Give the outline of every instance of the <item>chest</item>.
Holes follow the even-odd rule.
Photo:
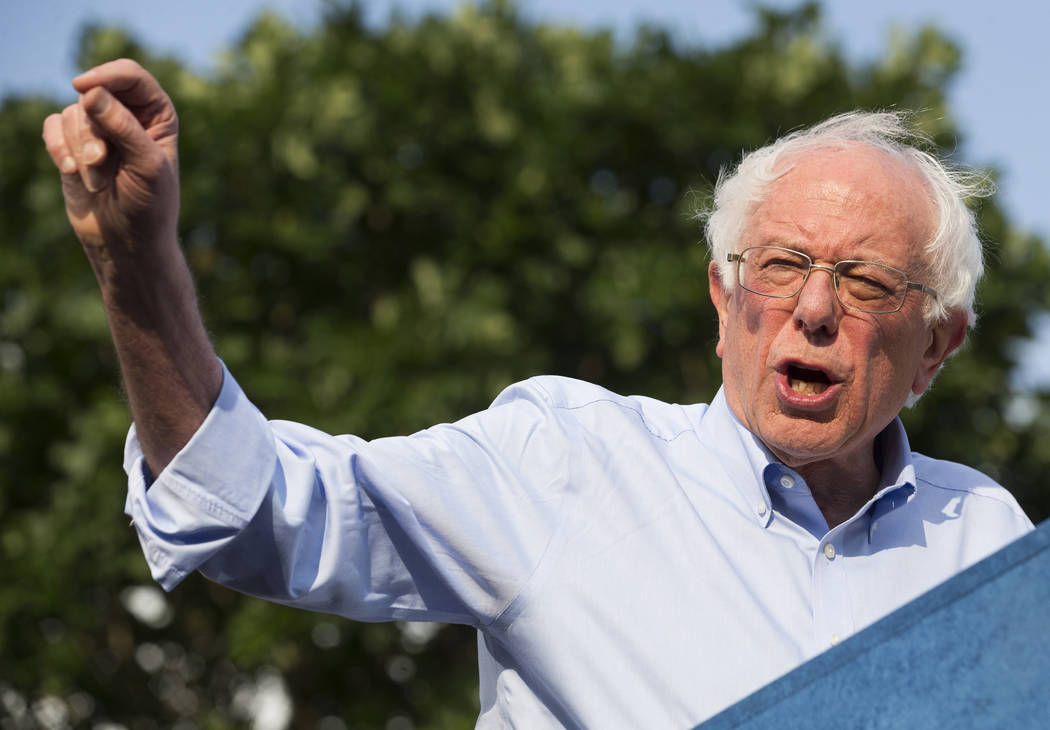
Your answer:
[[[919,579],[908,567],[920,545],[874,550],[860,524],[820,541],[779,514],[760,521],[723,472],[693,460],[686,462],[667,446],[662,453],[634,454],[629,458],[633,484],[617,475],[618,453],[596,469],[581,469],[583,476],[598,481],[571,509],[533,578],[493,628],[521,669],[564,695],[561,700],[584,725],[597,727],[642,726],[690,726],[724,708],[891,611],[937,582],[927,570]]]

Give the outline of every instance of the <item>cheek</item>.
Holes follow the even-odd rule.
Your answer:
[[[725,344],[723,360],[724,370],[724,380],[738,384],[746,392],[752,393],[758,389],[763,380],[769,376],[770,352],[778,338],[784,336],[786,318],[784,313],[769,309],[764,310],[743,308],[732,321],[733,325],[728,331],[730,335]]]
[[[901,337],[899,332],[891,332],[883,328],[854,351],[855,366],[864,379],[860,395],[866,397],[873,410],[881,411],[899,410],[910,392],[917,366],[917,359],[912,341],[906,337]]]

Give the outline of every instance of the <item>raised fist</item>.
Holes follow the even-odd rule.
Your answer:
[[[48,152],[61,175],[67,213],[74,230],[91,257],[98,254],[113,262],[129,255],[136,259],[159,247],[175,245],[179,200],[177,156],[178,119],[171,101],[155,79],[135,61],[122,59],[100,65],[75,78],[73,85],[80,95],[78,101],[44,120],[43,136]]]

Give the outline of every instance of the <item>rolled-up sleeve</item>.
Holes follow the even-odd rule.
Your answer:
[[[275,469],[273,437],[264,417],[247,398],[224,365],[223,384],[216,402],[203,423],[188,443],[155,479],[151,477],[133,425],[129,431],[125,446],[124,467],[128,475],[128,491],[125,510],[135,526],[154,578],[168,591],[232,540],[250,522],[265,497]]]

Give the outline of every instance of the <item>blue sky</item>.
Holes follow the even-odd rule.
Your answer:
[[[992,165],[1001,171],[1000,194],[1014,224],[1050,240],[1050,202],[1046,190],[1050,180],[1050,3],[1043,0],[882,0],[878,2],[824,0],[829,35],[839,40],[847,54],[854,59],[878,57],[886,50],[891,28],[910,30],[928,21],[959,42],[964,52],[964,69],[950,89],[951,107],[966,136],[959,153],[971,164]],[[185,0],[161,2],[154,0],[0,0],[0,95],[41,91],[60,99],[73,99],[68,81],[76,72],[73,62],[79,29],[88,21],[122,25],[152,49],[173,53],[205,71],[223,48],[234,41],[250,20],[265,8],[272,8],[297,24],[307,27],[318,20],[323,0]],[[626,36],[637,22],[644,20],[668,27],[683,41],[717,46],[747,33],[752,26],[751,1],[738,0],[519,0],[519,7],[531,17],[593,27],[612,27]],[[410,16],[429,10],[448,10],[459,4],[453,0],[362,0],[367,17],[378,24],[397,6]],[[1050,358],[1032,357],[1029,376],[1050,384]],[[799,4],[788,0],[771,0],[765,4],[788,8]],[[1050,344],[1050,323],[1042,324],[1043,339]]]

